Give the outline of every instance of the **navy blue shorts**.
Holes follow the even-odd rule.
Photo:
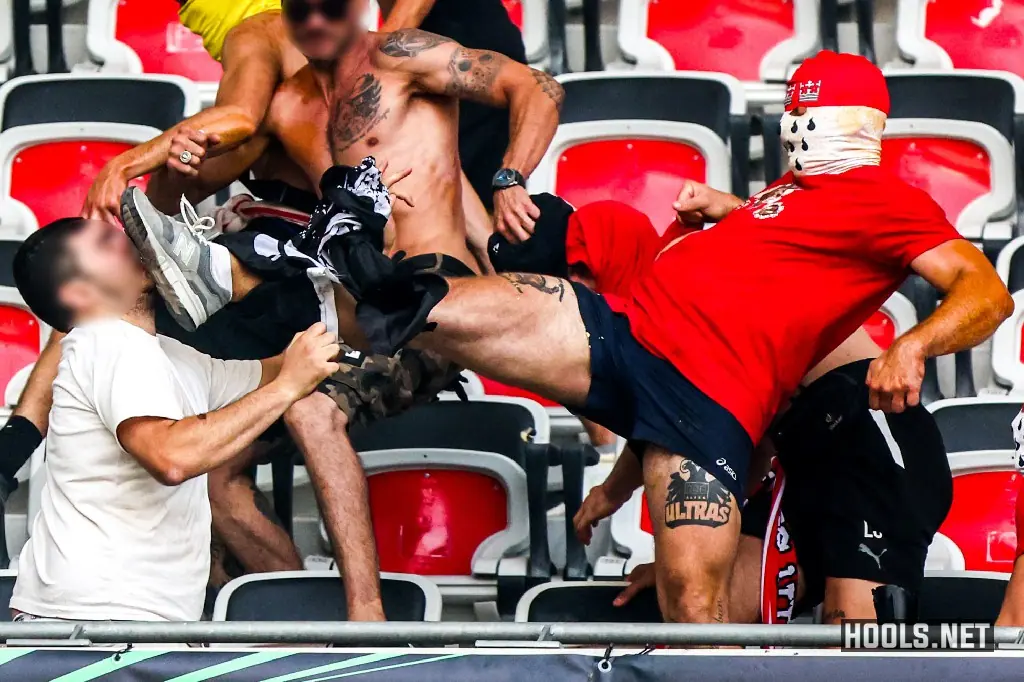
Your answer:
[[[749,435],[733,415],[698,389],[669,362],[654,355],[640,345],[632,335],[627,317],[613,312],[604,298],[579,284],[571,283],[578,299],[580,313],[589,336],[592,382],[585,406],[576,413],[600,424],[630,441],[640,458],[647,444],[653,444],[694,461],[724,484],[742,506],[749,461],[753,448]]]

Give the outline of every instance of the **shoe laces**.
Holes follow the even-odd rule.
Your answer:
[[[180,199],[179,205],[182,221],[188,230],[199,240],[204,243],[208,241],[205,233],[211,232],[215,227],[215,222],[213,218],[206,216],[201,217],[193,206],[183,194]]]

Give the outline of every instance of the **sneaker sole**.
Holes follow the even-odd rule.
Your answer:
[[[206,318],[202,301],[192,293],[191,288],[158,239],[155,238],[147,226],[144,219],[132,202],[126,202],[122,216],[126,231],[139,250],[143,263],[152,276],[158,291],[168,304],[168,310],[179,324],[187,331],[194,331]],[[185,292],[184,296],[180,295],[179,291]],[[177,310],[185,310],[183,314]]]

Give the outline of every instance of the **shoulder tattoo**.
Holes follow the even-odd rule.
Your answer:
[[[448,38],[418,29],[402,29],[389,34],[379,47],[379,51],[387,56],[401,58],[414,57],[425,51],[446,43],[454,42]]]
[[[494,52],[460,47],[453,52],[448,65],[449,78],[445,94],[455,97],[469,99],[484,97],[490,92],[500,70],[509,59],[505,56]]]

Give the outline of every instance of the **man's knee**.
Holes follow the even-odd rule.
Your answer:
[[[728,586],[728,571],[715,570],[715,567],[703,566],[698,562],[668,562],[658,570],[658,592],[659,602],[665,621],[683,623],[726,622],[727,618],[726,610]]]
[[[319,392],[314,392],[308,396],[297,402],[285,412],[284,419],[286,426],[295,434],[300,437],[317,437],[321,434],[332,432],[346,432],[349,421],[347,415],[341,410],[336,402],[328,396]]]

